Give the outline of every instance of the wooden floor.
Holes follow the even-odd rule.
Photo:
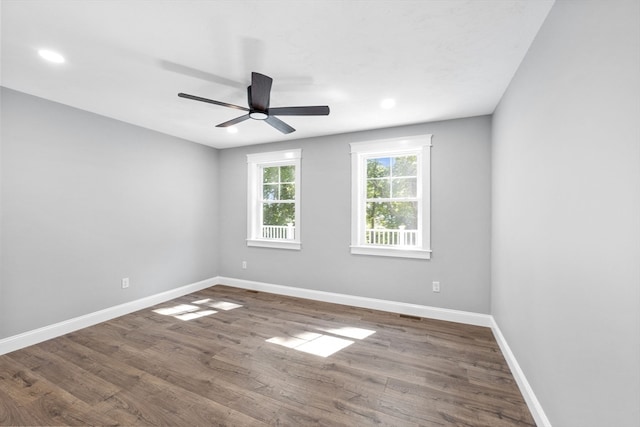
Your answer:
[[[275,425],[290,426],[501,426],[531,426],[535,424],[489,328],[425,319],[220,286],[214,287],[8,354],[0,357],[0,425],[98,425],[247,426]]]

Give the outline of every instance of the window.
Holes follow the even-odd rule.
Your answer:
[[[429,259],[431,254],[430,245],[430,157],[431,135],[351,144],[352,168],[352,229],[351,254],[388,256]]]
[[[301,149],[247,155],[248,169],[248,235],[247,242],[248,246],[255,246],[288,249],[301,249],[299,216],[300,170]]]

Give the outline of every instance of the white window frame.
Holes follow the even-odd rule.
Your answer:
[[[302,149],[294,149],[272,152],[247,154],[248,183],[247,200],[247,246],[297,250],[301,250],[300,203],[301,184],[300,173]],[[295,235],[293,240],[267,239],[261,237],[262,215],[262,171],[265,167],[280,166],[287,166],[290,165],[295,166]]]
[[[424,259],[431,259],[430,226],[430,153],[432,134],[364,142],[351,143],[352,197],[352,209],[351,254]],[[366,221],[366,203],[367,159],[379,157],[391,157],[400,155],[416,155],[418,159],[418,174],[417,191],[419,211],[417,245],[405,247],[397,246],[387,246],[367,244],[365,239]]]

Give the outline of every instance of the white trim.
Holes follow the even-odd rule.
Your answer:
[[[398,138],[352,143],[350,144],[351,154],[351,254],[409,258],[418,259],[431,259],[431,185],[430,181],[432,134],[427,134],[402,138]],[[417,183],[417,201],[419,208],[418,226],[417,247],[409,248],[381,248],[366,244],[364,236],[365,226],[365,209],[366,203],[365,192],[367,169],[366,160],[373,156],[395,156],[404,154],[412,154],[418,157],[418,174],[420,178]]]
[[[499,327],[492,315],[399,302],[300,288],[285,286],[253,281],[218,276],[205,280],[108,308],[0,340],[0,355],[1,355],[121,316],[185,295],[220,284],[235,287],[327,302],[448,321],[486,327],[490,327],[537,425],[541,427],[552,427],[550,422],[518,363]]]
[[[302,150],[300,149],[292,149],[290,150],[286,150],[267,152],[247,154],[247,163],[272,163],[287,162],[296,159],[300,159]]]
[[[220,281],[218,276],[205,280],[125,303],[43,327],[6,338],[0,340],[0,355],[4,354],[60,336],[84,328],[158,304],[213,286]]]
[[[406,151],[410,152],[418,150],[425,146],[431,147],[432,134],[426,134],[407,137],[384,139],[372,141],[350,143],[351,153],[365,152],[368,154],[387,154],[390,152],[389,147],[391,143],[395,147],[390,151],[395,154],[401,152]]]
[[[532,389],[492,315],[398,302],[328,292],[308,289],[278,285],[261,282],[238,279],[219,276],[219,283],[229,286],[320,301],[347,305],[409,315],[486,327],[490,327],[526,403],[538,427],[552,427],[540,403],[536,397]]]
[[[301,205],[300,201],[302,189],[301,182],[301,169],[302,149],[292,149],[279,151],[247,154],[247,246],[286,249],[301,250],[301,223],[300,219]],[[285,166],[290,165],[295,166],[295,197],[293,202],[295,206],[295,242],[270,241],[261,238],[262,210],[262,183],[261,168],[273,166]]]
[[[552,426],[534,392],[526,378],[507,342],[500,329],[494,317],[491,315],[491,328],[498,344],[509,366],[513,376],[520,390],[535,421],[537,426],[542,427],[552,427]]]
[[[247,246],[252,247],[262,247],[282,249],[293,250],[301,250],[301,242],[299,241],[272,240],[261,239],[247,239]]]
[[[421,317],[455,322],[487,327],[491,327],[491,315],[463,311],[399,302],[328,292],[273,284],[219,276],[219,283],[229,286],[259,291],[320,301],[347,305]]]
[[[373,246],[351,246],[351,254],[362,255],[370,255],[392,257],[412,258],[419,259],[430,259],[431,254],[431,250],[398,248],[393,247]]]

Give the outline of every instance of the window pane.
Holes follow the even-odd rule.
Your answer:
[[[417,176],[417,155],[412,155],[410,156],[406,156],[396,157],[392,159],[392,176]]]
[[[400,139],[354,142],[350,144],[352,164],[351,173],[351,199],[352,203],[351,218],[351,254],[427,259],[431,258],[430,241],[430,161],[431,135],[417,135]]]
[[[278,185],[276,184],[267,184],[263,185],[263,200],[278,200]]]
[[[416,197],[417,193],[417,178],[401,178],[399,179],[394,179],[392,182],[392,198]]]
[[[279,182],[279,167],[267,167],[263,168],[263,183],[275,183]]]
[[[367,179],[367,199],[386,198],[390,197],[390,179]]]
[[[295,196],[295,184],[281,184],[280,187],[280,200],[294,200]]]
[[[397,229],[401,226],[405,226],[405,229],[417,229],[417,211],[417,202],[368,202],[366,206],[366,229]]]
[[[371,178],[388,177],[390,174],[390,168],[391,158],[373,158],[367,160],[367,178]]]
[[[295,166],[291,165],[292,166],[284,166],[280,167],[280,182],[295,182]]]
[[[274,225],[285,226],[289,223],[295,223],[295,203],[265,203],[263,206],[263,225]]]
[[[300,183],[295,181],[299,178],[302,149],[292,149],[282,151],[247,154],[247,169],[248,175],[247,195],[251,198],[247,200],[247,246],[300,250],[301,246],[296,230],[300,227],[298,218],[300,213],[299,198],[301,189]]]

